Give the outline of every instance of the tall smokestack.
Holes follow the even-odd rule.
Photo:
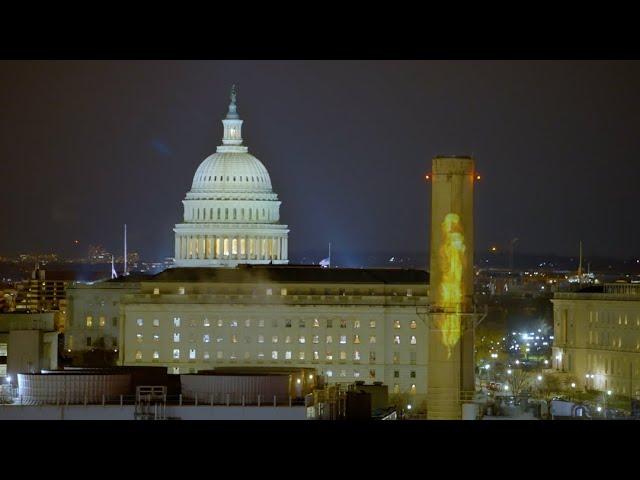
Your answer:
[[[474,250],[474,229],[473,200],[474,182],[480,177],[476,174],[473,158],[464,156],[438,156],[432,160],[432,183],[430,273],[430,310],[428,326],[427,410],[429,419],[460,419],[462,415],[461,403],[466,395],[472,395],[475,389],[474,344],[473,264]]]

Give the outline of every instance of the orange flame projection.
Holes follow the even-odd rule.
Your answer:
[[[444,310],[445,314],[439,317],[439,328],[442,332],[442,341],[448,350],[448,357],[450,357],[452,348],[458,343],[461,335],[461,320],[460,315],[463,299],[463,271],[465,267],[465,245],[463,227],[459,215],[454,213],[448,213],[441,224],[442,243],[439,252],[439,258],[442,275],[438,299],[438,306]]]

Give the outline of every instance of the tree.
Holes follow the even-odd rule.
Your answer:
[[[557,374],[553,373],[549,373],[542,376],[542,380],[537,381],[537,387],[540,394],[543,398],[548,399],[552,394],[562,392],[562,382],[560,378]]]
[[[511,374],[507,376],[507,383],[509,387],[509,391],[515,396],[519,396],[529,385],[530,387],[531,374],[521,368],[517,369],[513,369]]]

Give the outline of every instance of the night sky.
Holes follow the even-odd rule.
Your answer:
[[[173,255],[173,225],[181,220],[183,199],[199,163],[220,145],[231,83],[239,84],[238,109],[244,122],[243,137],[250,152],[265,164],[282,203],[281,218],[290,228],[290,256],[325,250],[329,240],[337,252],[426,253],[428,246],[430,187],[424,180],[434,154],[472,154],[482,178],[476,193],[476,249],[481,251],[517,236],[519,252],[575,255],[582,238],[586,254],[623,257],[639,256],[638,185],[640,174],[640,62],[624,61],[119,61],[1,61],[0,66],[0,204],[3,210],[0,256],[39,251],[84,256],[89,244],[101,244],[120,253],[123,222],[128,224],[130,249],[151,260]]]

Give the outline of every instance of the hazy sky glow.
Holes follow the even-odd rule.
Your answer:
[[[518,237],[520,251],[575,254],[579,238],[591,255],[639,256],[638,183],[640,176],[640,62],[424,61],[4,61],[0,63],[0,201],[4,212],[0,256],[29,251],[56,251],[71,255],[75,237],[81,241],[83,255],[91,242],[120,250],[121,224],[128,223],[130,247],[148,259],[173,254],[173,225],[181,219],[182,201],[199,163],[220,144],[230,84],[239,83],[238,108],[244,122],[243,135],[250,152],[266,165],[282,202],[281,215],[290,228],[290,254],[325,249],[329,240],[342,251],[427,252],[430,187],[423,181],[433,156],[440,153],[474,154],[482,179],[476,194],[476,249]]]

